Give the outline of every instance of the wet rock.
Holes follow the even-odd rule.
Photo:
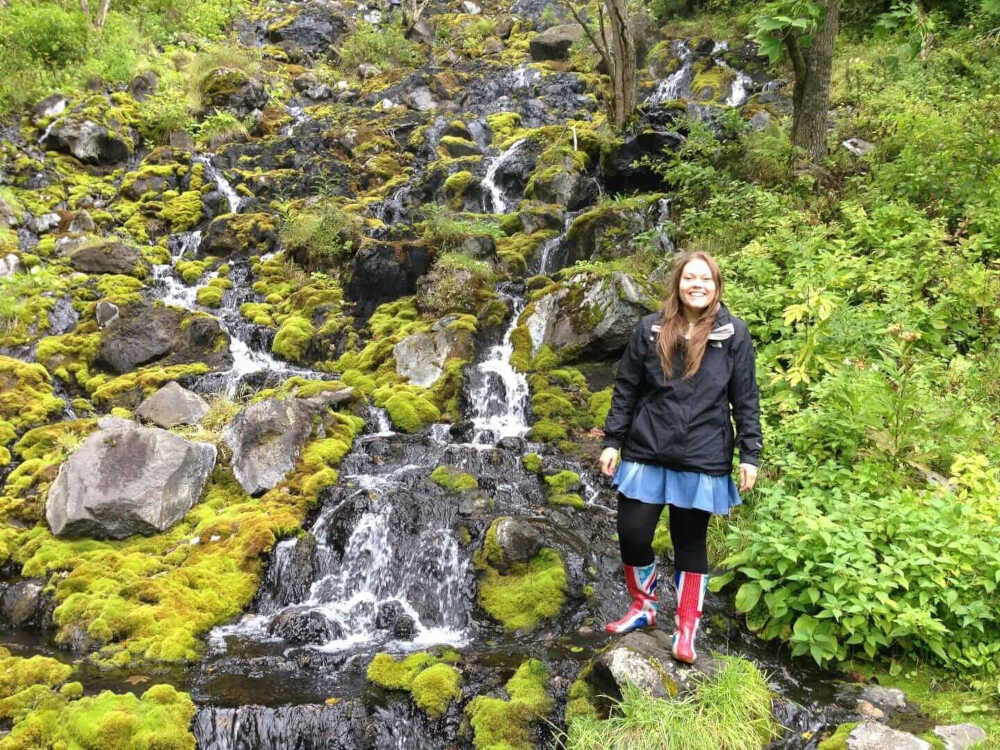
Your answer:
[[[46,598],[42,592],[46,583],[44,579],[18,581],[8,586],[6,590],[0,589],[0,622],[10,627],[18,628],[41,625],[44,618],[44,611],[46,607]]]
[[[497,443],[498,447],[504,450],[510,451],[518,455],[520,455],[524,453],[526,449],[526,441],[522,438],[509,436],[500,439]]]
[[[104,327],[119,315],[119,309],[117,305],[106,300],[99,301],[95,308],[95,317],[99,327]]]
[[[268,627],[268,633],[295,645],[310,644],[321,644],[342,637],[344,630],[336,623],[331,621],[317,610],[305,607],[299,607],[286,610],[280,613],[273,618]]]
[[[68,104],[68,98],[61,94],[57,93],[47,97],[36,104],[33,110],[33,118],[36,124],[43,120],[47,120],[59,116],[65,111]]]
[[[0,278],[14,275],[19,272],[22,268],[19,256],[13,253],[9,253],[5,255],[0,255]]]
[[[155,92],[159,82],[158,76],[150,70],[136,76],[130,81],[128,89],[132,97],[138,101],[144,101],[151,93]]]
[[[376,65],[367,62],[359,64],[357,71],[359,76],[363,79],[369,79],[381,75],[381,71]]]
[[[46,519],[54,535],[62,536],[123,539],[134,534],[151,534],[165,531],[176,523],[198,500],[216,461],[216,448],[211,444],[188,441],[165,430],[129,424],[100,430],[90,435],[62,465],[49,491],[46,507]]]
[[[68,297],[59,298],[48,312],[49,330],[49,335],[61,335],[69,332],[75,328],[79,320],[79,316],[73,306],[72,299]]]
[[[860,698],[869,702],[885,710],[901,709],[906,706],[906,697],[904,692],[896,688],[887,688],[877,685],[867,685],[860,691]]]
[[[383,630],[388,630],[396,639],[407,640],[412,638],[415,631],[415,623],[413,617],[407,613],[402,604],[395,600],[384,602],[379,605],[374,627]]]
[[[80,210],[75,212],[68,228],[69,233],[87,233],[95,231],[95,224],[90,214],[85,210]]]
[[[475,15],[481,13],[481,9],[479,5],[474,2],[470,0],[463,0],[462,4],[462,8],[464,12],[468,14]]]
[[[115,164],[127,160],[132,154],[133,149],[131,140],[122,135],[92,121],[67,118],[58,122],[47,131],[41,142],[43,148],[70,154],[83,162],[90,164]]]
[[[187,150],[192,150],[196,147],[193,137],[185,130],[176,130],[169,133],[167,141],[169,146],[176,148]]]
[[[855,137],[844,141],[841,145],[849,152],[856,156],[863,156],[875,149],[875,145],[860,138]]]
[[[503,564],[504,568],[514,563],[528,561],[534,558],[542,548],[544,541],[541,531],[535,524],[516,518],[506,518],[498,521],[495,527],[496,541],[503,551]]]
[[[480,156],[482,152],[478,145],[471,141],[465,139],[452,136],[446,136],[441,138],[440,143],[440,148],[446,157],[459,158],[469,156]]]
[[[192,730],[196,737],[198,747],[207,750],[232,750],[236,748],[253,748],[257,750],[287,750],[291,748],[322,748],[326,750],[356,750],[375,747],[374,724],[360,701],[344,700],[332,705],[294,705],[275,708],[251,705],[233,709],[203,707],[195,717]]]
[[[857,702],[856,707],[858,713],[862,718],[877,720],[884,718],[885,712],[868,701],[860,698]]]
[[[970,723],[965,723],[956,725],[936,726],[933,733],[941,739],[945,746],[945,750],[962,750],[987,740],[986,732],[982,728]]]
[[[711,656],[701,652],[695,665],[681,665],[671,657],[671,636],[663,630],[634,631],[621,638],[599,655],[595,661],[592,675],[598,686],[610,695],[620,694],[626,683],[630,683],[655,697],[672,697],[692,690],[701,673],[714,673],[716,666]]]
[[[231,464],[236,478],[245,491],[252,495],[261,494],[277,485],[294,466],[304,444],[311,434],[313,426],[313,409],[299,400],[271,398],[251,405],[240,412],[224,429],[223,438],[233,453]]]
[[[215,69],[206,75],[199,87],[202,109],[206,112],[212,109],[230,111],[238,117],[243,118],[264,108],[270,99],[264,86],[260,81],[251,78],[241,71],[223,67]]]
[[[654,296],[630,276],[619,271],[605,276],[578,274],[565,281],[561,287],[535,301],[531,312],[524,321],[531,338],[533,355],[546,345],[566,359],[600,360],[617,356],[623,351],[639,319],[657,308]]]
[[[29,225],[32,231],[37,234],[43,234],[59,226],[61,222],[61,218],[59,214],[54,212],[41,214],[33,218],[29,221]]]
[[[347,298],[356,303],[355,316],[363,320],[368,318],[378,305],[416,292],[416,280],[428,271],[432,259],[425,246],[418,244],[396,244],[370,243],[357,252],[352,262],[350,280],[345,291]]]
[[[197,425],[209,410],[209,405],[202,397],[178,385],[175,381],[171,381],[144,400],[136,410],[136,416],[164,428],[169,428],[180,424]]]
[[[641,163],[642,156],[649,154],[659,154],[666,150],[676,151],[684,142],[684,138],[669,125],[643,124],[638,133],[630,133],[614,152],[602,158],[601,167],[608,190],[650,190],[661,189],[661,178],[647,166]]]
[[[581,214],[574,219],[567,232],[564,242],[568,255],[566,262],[570,266],[580,260],[612,259],[632,253],[637,249],[635,237],[655,226],[660,219],[662,212],[657,198],[642,198],[635,201],[608,205],[602,204]]]
[[[343,16],[336,14],[330,7],[317,3],[312,3],[296,9],[291,20],[283,18],[271,24],[267,30],[268,39],[284,49],[294,61],[306,56],[313,57],[328,56],[335,48],[336,41],[347,31],[347,24]]]
[[[233,363],[229,348],[229,336],[221,328],[217,319],[209,315],[194,313],[141,301],[137,301],[124,306],[118,315],[103,328],[98,353],[99,362],[120,375],[137,367],[154,362],[163,365],[203,362],[213,369],[226,369]]]
[[[759,110],[750,117],[750,127],[754,130],[759,131],[764,130],[771,126],[773,119],[770,113],[766,110]]]
[[[583,31],[579,24],[569,23],[550,27],[530,40],[529,47],[531,56],[534,61],[557,60],[563,60],[568,58],[570,49],[574,43],[583,39]]]
[[[138,249],[120,242],[110,242],[85,246],[74,251],[69,258],[71,266],[76,270],[87,273],[102,274],[122,274],[144,279],[148,275],[150,268],[149,264]]]
[[[847,746],[849,750],[930,750],[931,746],[928,742],[918,738],[911,734],[890,728],[877,722],[866,721],[850,732],[847,739]]]
[[[426,20],[420,19],[413,24],[406,32],[406,37],[408,40],[427,45],[432,45],[434,41],[434,29]]]
[[[397,373],[407,379],[410,383],[424,387],[429,387],[443,375],[445,363],[450,359],[456,358],[468,361],[472,358],[474,346],[473,337],[469,331],[462,329],[451,329],[444,327],[434,332],[413,334],[400,341],[393,349]]]
[[[406,102],[410,107],[419,111],[429,111],[437,109],[438,105],[432,93],[428,87],[424,86],[415,89],[404,97]]]
[[[277,242],[276,222],[269,214],[250,213],[248,214],[225,214],[212,220],[202,238],[199,252],[204,255],[227,256],[238,253],[257,254],[264,254],[273,250]]]
[[[504,49],[504,44],[497,36],[491,36],[484,40],[481,45],[481,53],[484,55],[491,55],[500,54]]]

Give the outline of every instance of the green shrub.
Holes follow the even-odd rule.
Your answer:
[[[67,10],[54,4],[42,4],[36,5],[19,3],[12,6],[3,13],[1,27],[5,58],[55,69],[81,62],[88,56],[92,28],[87,18],[78,10]]]
[[[850,658],[918,654],[956,669],[996,671],[1000,662],[1000,625],[994,615],[1000,605],[1000,550],[982,534],[982,528],[995,528],[999,514],[1000,479],[982,457],[968,457],[956,462],[953,478],[957,491],[900,489],[875,463],[839,470],[836,485],[827,490],[815,485],[831,483],[833,476],[821,473],[816,484],[804,484],[791,495],[779,486],[764,486],[757,492],[752,519],[731,530],[729,542],[736,551],[724,563],[732,571],[713,580],[713,589],[738,582],[736,610],[746,613],[747,626],[765,638],[788,640],[795,655],[809,655],[819,664]]]
[[[190,125],[188,129],[197,142],[199,146],[213,150],[222,144],[230,141],[242,139],[248,136],[247,125],[241,120],[231,113],[226,111],[213,111],[200,122]]]
[[[324,198],[317,203],[289,213],[282,223],[280,235],[283,246],[294,256],[301,259],[309,269],[324,269],[349,258],[356,244],[361,239],[362,221],[357,215],[345,210],[331,198]]]
[[[346,73],[355,74],[358,66],[363,63],[374,64],[384,69],[388,66],[414,67],[422,63],[423,55],[418,45],[406,38],[405,29],[396,24],[380,27],[362,21],[353,34],[343,41],[340,48],[340,65]]]

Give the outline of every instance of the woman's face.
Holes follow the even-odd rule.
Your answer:
[[[717,287],[710,268],[704,260],[696,258],[688,262],[682,270],[679,285],[679,293],[681,301],[685,307],[700,313],[714,302],[717,294]]]

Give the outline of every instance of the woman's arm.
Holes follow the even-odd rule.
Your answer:
[[[624,442],[630,429],[635,406],[641,394],[644,377],[644,360],[648,344],[641,320],[632,335],[619,363],[614,386],[611,405],[604,426],[604,447],[619,449]]]
[[[755,467],[759,465],[759,458],[762,447],[762,431],[760,421],[759,395],[756,375],[755,354],[751,338],[745,326],[741,326],[743,335],[738,333],[733,345],[734,366],[728,389],[728,396],[737,430],[736,445],[739,450],[741,464],[748,464]]]

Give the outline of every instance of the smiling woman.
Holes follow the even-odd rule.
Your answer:
[[[753,488],[762,445],[754,353],[746,323],[731,315],[721,301],[722,281],[717,264],[707,253],[695,252],[682,255],[675,265],[664,310],[642,318],[620,362],[607,421],[600,467],[618,490],[618,530],[627,588],[633,602],[623,618],[606,626],[607,631],[620,633],[656,625],[657,571],[651,542],[663,505],[669,505],[670,532],[674,550],[677,605],[673,652],[676,659],[692,663],[696,657],[694,645],[707,579],[706,531],[711,513],[724,515],[741,502],[739,492]],[[740,490],[730,477],[735,444],[740,448]]]

